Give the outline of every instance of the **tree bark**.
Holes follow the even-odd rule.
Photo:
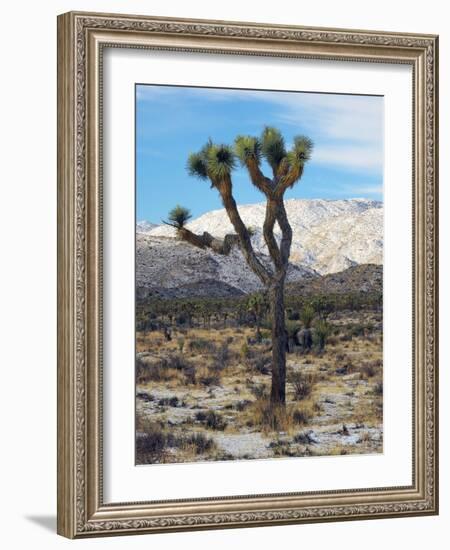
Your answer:
[[[283,266],[279,248],[274,233],[274,226],[277,219],[279,207],[278,202],[268,198],[267,200],[265,220],[263,226],[263,234],[270,255],[276,269],[277,270],[281,270]]]
[[[199,248],[203,249],[205,248],[205,244],[202,237],[192,232],[188,228],[182,227],[177,229],[178,234],[181,239]]]
[[[280,405],[284,406],[286,401],[286,360],[287,334],[285,324],[284,291],[285,278],[283,277],[271,286],[269,294],[270,300],[270,309],[272,329],[272,383],[270,399],[273,405]]]
[[[220,193],[223,204],[226,210],[231,223],[233,226],[239,239],[241,250],[249,266],[265,286],[271,281],[270,275],[255,254],[251,242],[250,235],[239,214],[235,200],[232,194],[232,190],[231,181],[224,181],[216,186]]]

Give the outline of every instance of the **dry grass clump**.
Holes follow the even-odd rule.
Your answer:
[[[271,358],[265,353],[259,351],[253,353],[252,356],[247,358],[246,362],[246,366],[253,371],[259,374],[268,375],[271,373]]]
[[[360,380],[366,380],[374,377],[381,373],[382,367],[382,359],[377,359],[375,360],[363,362],[360,368]]]
[[[294,409],[293,410],[292,415],[292,419],[295,425],[308,425],[314,416],[314,406],[309,403],[306,403]]]
[[[245,410],[252,402],[250,400],[246,399],[238,401],[237,402],[233,404],[233,409],[239,412],[241,412]]]
[[[270,374],[271,370],[271,358],[269,350],[263,346],[251,346],[246,342],[244,342],[239,349],[239,354],[235,356],[237,357],[248,371],[266,375]]]
[[[329,455],[334,455],[332,456],[341,455],[347,455],[348,453],[348,449],[343,445],[338,444],[330,448],[329,449],[327,453]]]
[[[382,390],[383,385],[381,381],[377,381],[365,394],[364,399],[360,399],[355,405],[350,418],[358,425],[373,426],[379,426],[383,418],[383,403],[381,398],[383,389]]]
[[[367,443],[371,442],[371,437],[369,432],[365,431],[366,432],[362,432],[358,441],[358,443]]]
[[[212,356],[211,368],[217,371],[222,371],[234,363],[237,363],[239,359],[239,353],[233,350],[230,346],[230,336],[224,341],[223,341]]]
[[[214,440],[206,436],[200,432],[198,432],[186,437],[184,440],[184,446],[191,446],[196,454],[203,454],[211,451],[217,447]]]
[[[256,400],[252,405],[248,407],[247,425],[255,427],[266,433],[271,432],[291,432],[299,425],[307,425],[314,416],[314,405],[310,402],[303,403],[301,406],[289,406],[283,407],[272,404],[266,395]]]
[[[146,432],[137,437],[136,442],[136,453],[140,460],[145,458],[145,462],[160,462],[164,452],[168,443],[168,438],[159,425],[154,424],[147,426]]]
[[[250,392],[257,400],[261,400],[268,399],[268,388],[263,384],[254,384],[254,383],[250,381],[251,382],[247,385]]]
[[[190,366],[188,362],[181,356],[171,356],[168,358],[137,357],[135,365],[136,371],[136,379],[138,384],[145,384],[149,382],[164,382],[178,378],[184,369],[188,369]]]
[[[198,385],[207,387],[216,386],[220,385],[221,379],[221,375],[220,371],[214,368],[214,366],[210,367],[202,367],[197,369],[195,373],[195,383]]]
[[[224,366],[227,366],[234,357],[234,353],[230,350],[230,345],[229,338],[221,344],[220,348],[217,351],[214,360]]]
[[[263,397],[256,400],[252,407],[252,417],[253,425],[261,428],[263,432],[272,431],[278,432],[281,431],[287,431],[287,430],[291,423],[288,410],[284,407],[273,405],[267,397]]]

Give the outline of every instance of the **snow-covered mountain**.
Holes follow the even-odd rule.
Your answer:
[[[139,297],[154,296],[177,298],[197,296],[216,297],[236,296],[253,292],[261,289],[261,283],[254,273],[249,269],[243,256],[238,247],[233,247],[229,255],[218,254],[209,249],[200,249],[188,243],[172,237],[159,237],[141,233],[136,234],[136,286]],[[291,283],[317,276],[315,272],[309,268],[290,264],[287,279]],[[268,264],[269,260],[268,256],[259,254],[259,258],[263,263]]]
[[[139,233],[146,234],[157,227],[158,227],[158,225],[144,220],[142,221],[138,221],[136,224],[136,233]]]
[[[383,256],[383,208],[381,202],[365,199],[329,200],[319,199],[309,200],[299,199],[285,200],[287,213],[293,232],[290,262],[294,265],[311,269],[321,274],[337,272],[354,265],[370,263],[375,264],[382,264]],[[200,234],[205,230],[217,238],[233,231],[225,209],[209,212],[190,222],[187,226],[190,230]],[[252,239],[255,250],[262,254],[268,254],[262,233],[262,228],[265,212],[265,202],[251,205],[240,205],[239,209],[242,219],[247,226],[252,227],[255,233]],[[175,238],[175,229],[165,225],[158,225],[149,230],[141,231],[151,237]],[[280,232],[277,225],[275,231],[279,237]]]

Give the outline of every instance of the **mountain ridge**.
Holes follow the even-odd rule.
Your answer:
[[[343,199],[339,200],[321,199],[287,199],[285,203],[288,216],[293,232],[290,260],[293,265],[308,268],[323,275],[340,271],[358,264],[382,264],[383,256],[383,206],[381,201],[366,199]],[[228,233],[232,233],[233,229],[224,209],[218,209],[206,213],[189,222],[186,227],[192,231],[201,234],[206,231],[215,237],[222,238]],[[253,230],[252,243],[256,252],[264,256],[268,254],[262,231],[265,212],[265,202],[242,205],[238,207],[244,223]],[[156,238],[176,238],[175,229],[166,225],[157,225],[147,222],[149,229],[145,228],[144,222],[139,222],[136,229],[137,233]],[[280,229],[275,225],[275,237],[280,240]]]

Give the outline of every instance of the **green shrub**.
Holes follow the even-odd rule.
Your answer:
[[[247,343],[245,342],[244,342],[241,347],[240,353],[243,360],[247,359],[249,357],[250,353],[249,347]]]
[[[320,319],[316,321],[314,326],[315,330],[314,331],[314,337],[319,351],[324,351],[327,339],[331,332],[331,326],[325,319]]]
[[[289,338],[293,338],[294,336],[300,328],[300,324],[296,321],[292,321],[288,320],[285,323],[287,332]]]
[[[304,328],[308,329],[311,328],[311,325],[314,318],[315,313],[314,309],[311,305],[307,304],[308,305],[305,305],[301,311],[300,315],[300,319],[303,324]]]
[[[178,349],[179,353],[182,353],[184,348],[185,342],[185,341],[184,337],[179,337],[177,340]]]

